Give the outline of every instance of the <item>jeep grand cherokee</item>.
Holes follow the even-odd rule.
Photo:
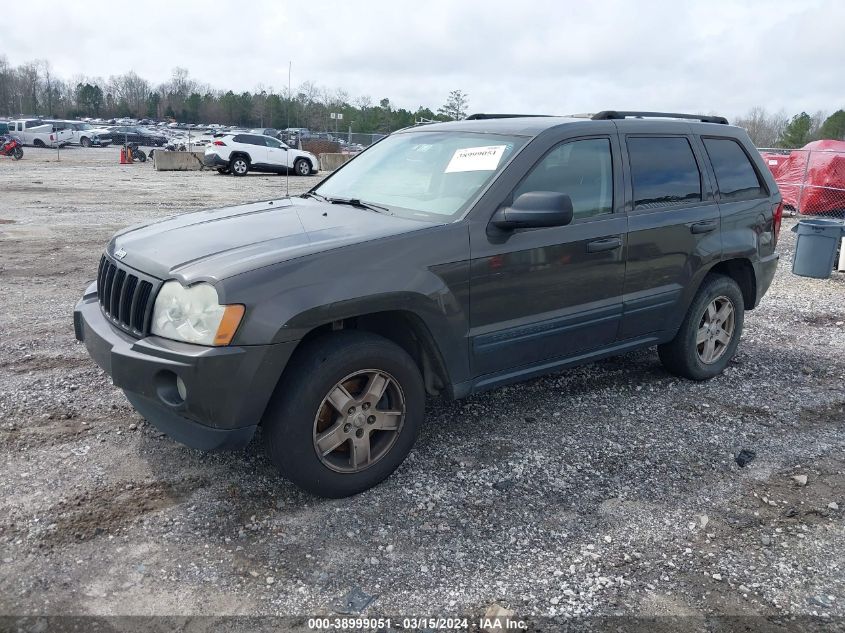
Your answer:
[[[667,371],[698,381],[721,373],[738,347],[745,311],[755,308],[771,283],[778,259],[775,249],[781,222],[781,197],[771,175],[745,132],[716,117],[653,113],[603,112],[589,118],[476,115],[465,121],[409,127],[375,144],[301,196],[186,214],[118,233],[105,248],[96,281],[87,288],[75,311],[76,336],[143,417],[177,440],[199,449],[243,448],[260,424],[269,455],[281,474],[315,494],[334,497],[355,494],[382,481],[405,460],[422,422],[426,394],[457,398],[594,360],[654,345]]]

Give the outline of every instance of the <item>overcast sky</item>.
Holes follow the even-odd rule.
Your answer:
[[[174,66],[187,67],[193,78],[217,88],[252,90],[260,84],[278,89],[287,84],[288,59],[293,62],[293,87],[309,79],[323,87],[344,89],[352,96],[389,97],[395,105],[415,110],[418,105],[439,107],[451,89],[462,89],[470,95],[470,111],[564,114],[609,109],[641,109],[724,113],[733,117],[756,105],[790,113],[845,108],[845,0],[688,1],[490,0],[483,2],[404,2],[400,0],[314,1],[250,0],[237,3],[206,1],[18,0],[4,4],[0,52],[14,65],[35,59],[48,59],[56,73],[67,79],[80,74],[105,77],[133,70],[156,85],[168,79]]]

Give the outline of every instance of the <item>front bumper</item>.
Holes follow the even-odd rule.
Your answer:
[[[178,342],[154,336],[137,339],[113,326],[101,310],[96,293],[96,284],[91,284],[73,312],[76,339],[82,341],[92,358],[111,378],[114,385],[122,389],[135,409],[152,424],[178,441],[191,447],[206,450],[235,449],[244,447],[251,439],[296,343],[284,343],[272,345],[209,347]],[[186,395],[184,399],[178,394],[176,376],[184,382]]]

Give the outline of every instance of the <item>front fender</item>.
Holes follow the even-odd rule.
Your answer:
[[[335,321],[387,311],[406,311],[419,317],[431,333],[452,376],[456,377],[468,375],[467,341],[469,289],[468,232],[463,223],[441,226],[429,231],[419,231],[347,246],[262,268],[221,282],[227,303],[244,303],[247,307],[246,316],[232,344],[245,345],[278,343],[300,340],[313,329]]]

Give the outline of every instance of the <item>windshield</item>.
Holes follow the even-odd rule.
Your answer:
[[[93,129],[91,125],[87,123],[82,123],[77,126],[78,131],[79,130],[89,130]]]
[[[463,132],[430,132],[421,131],[396,134],[384,139],[362,154],[313,191],[327,198],[353,199],[387,208],[397,215],[425,218],[447,219],[462,213],[474,198],[504,166],[514,152],[525,143],[526,139],[521,137]]]

